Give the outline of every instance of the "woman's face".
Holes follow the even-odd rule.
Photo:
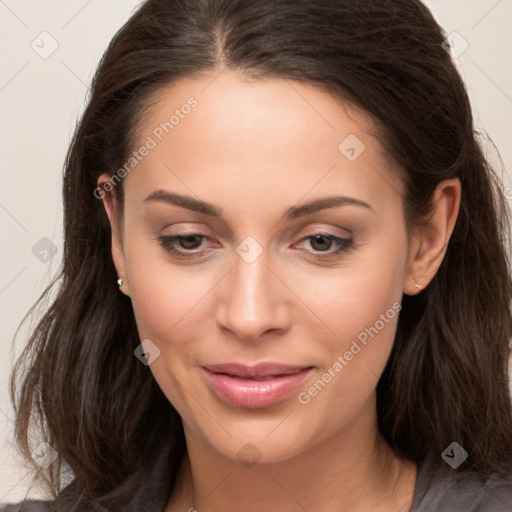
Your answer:
[[[351,440],[375,428],[375,388],[391,351],[408,269],[409,248],[402,207],[403,187],[396,170],[391,170],[377,139],[371,133],[374,128],[370,118],[312,86],[281,80],[246,83],[234,71],[192,79],[184,79],[162,91],[144,121],[123,181],[125,204],[121,222],[122,245],[114,234],[113,254],[120,277],[124,277],[133,306],[140,337],[150,361],[149,369],[183,420],[185,431],[229,458],[259,458],[263,461],[285,460],[335,435]],[[217,368],[217,374],[204,368],[227,363],[251,366],[269,362],[294,368],[269,370],[272,378],[242,379],[235,376],[236,368]],[[275,376],[290,371],[289,377]]]

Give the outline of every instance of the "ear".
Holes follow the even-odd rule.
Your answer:
[[[457,177],[440,182],[433,193],[433,208],[431,216],[426,224],[417,228],[411,248],[404,285],[404,293],[408,295],[415,295],[428,285],[438,270],[445,256],[449,241],[455,225],[459,211],[461,196],[461,182]]]
[[[113,261],[117,271],[118,275],[123,281],[120,287],[120,291],[129,297],[129,291],[126,273],[126,269],[122,239],[123,237],[121,219],[119,213],[119,205],[114,192],[114,187],[112,184],[110,174],[104,173],[98,178],[96,191],[101,198],[110,222],[112,235],[111,242],[111,246]]]

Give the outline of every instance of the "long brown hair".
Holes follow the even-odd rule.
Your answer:
[[[103,172],[116,173],[133,149],[138,125],[154,94],[174,81],[205,71],[232,69],[256,79],[281,78],[310,83],[370,113],[382,129],[382,142],[395,166],[403,171],[406,190],[403,200],[407,226],[411,231],[429,216],[433,190],[442,179],[459,177],[463,185],[460,211],[443,263],[428,287],[416,296],[404,296],[393,351],[377,387],[379,429],[391,448],[421,465],[432,453],[441,464],[440,453],[455,440],[470,454],[459,470],[505,475],[512,471],[512,417],[507,368],[512,332],[510,263],[507,250],[510,216],[498,177],[484,157],[474,125],[466,89],[443,43],[446,36],[426,7],[418,0],[315,0],[147,0],[111,40],[94,77],[87,107],[76,129],[65,163],[63,192],[64,208],[64,252],[61,270],[37,302],[44,300],[54,286],[59,286],[55,299],[33,331],[11,379],[11,394],[16,410],[16,438],[24,454],[32,463],[30,433],[36,431],[57,451],[58,459],[46,471],[33,464],[50,485],[63,511],[84,502],[113,511],[124,509],[142,483],[158,451],[171,445],[173,477],[186,447],[181,420],[156,383],[149,370],[134,357],[133,350],[140,343],[130,299],[119,293],[111,252],[111,229],[102,203],[93,192]],[[61,484],[61,469],[72,470],[71,483]],[[122,202],[123,180],[116,185],[116,194]]]

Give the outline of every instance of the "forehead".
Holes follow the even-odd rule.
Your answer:
[[[307,194],[314,196],[316,192],[336,189],[366,201],[396,201],[401,195],[401,186],[396,173],[390,168],[382,147],[376,136],[376,126],[370,116],[312,85],[281,79],[250,81],[233,71],[224,71],[219,74],[207,74],[199,77],[182,79],[158,91],[138,126],[138,136],[134,148],[135,152],[145,145],[151,148],[137,164],[137,170],[126,177],[126,195],[142,199],[158,188],[167,188],[210,197],[212,191],[229,199],[228,189],[247,196],[249,202],[257,196],[275,200],[287,196],[296,201]]]

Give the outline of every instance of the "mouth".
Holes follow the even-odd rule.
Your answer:
[[[294,374],[312,366],[298,365],[289,365],[278,363],[262,363],[252,366],[239,363],[220,363],[222,364],[207,365],[203,367],[213,373],[221,374],[225,374],[229,376],[244,378],[261,379]]]
[[[210,388],[216,396],[224,402],[235,407],[248,408],[258,408],[267,407],[283,400],[309,375],[314,366],[293,366],[274,363],[262,363],[255,366],[249,366],[236,363],[225,363],[216,365],[209,365],[202,367],[203,373]]]

